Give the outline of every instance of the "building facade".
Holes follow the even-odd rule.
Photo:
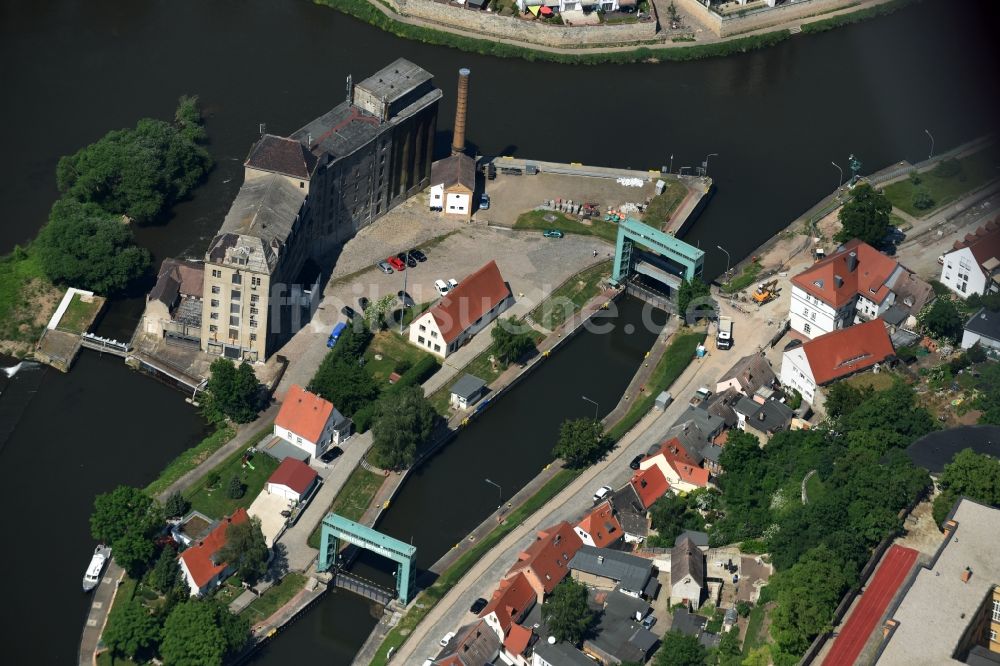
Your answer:
[[[940,260],[942,264],[940,282],[962,298],[974,294],[982,295],[998,290],[1000,278],[1000,225],[997,220],[993,220],[957,243],[952,251],[944,254]]]
[[[342,443],[350,434],[352,422],[341,414],[330,402],[293,384],[289,389],[274,423],[274,435],[303,451],[315,460],[331,447]]]

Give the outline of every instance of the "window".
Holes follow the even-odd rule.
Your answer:
[[[259,295],[255,294],[252,294],[250,298],[251,303],[257,303],[259,300]]]
[[[211,299],[211,307],[219,307],[220,303],[218,299]]]
[[[232,284],[240,284],[242,283],[241,276],[239,273],[234,273],[232,276]]]
[[[232,303],[230,306],[230,312],[233,314],[237,314],[239,313],[241,308],[239,303]]]
[[[218,278],[221,277],[221,270],[216,269],[212,269],[212,277]]]
[[[811,328],[809,323],[805,323],[803,327],[803,331],[807,334],[811,332]]]
[[[811,321],[815,321],[816,319],[816,312],[812,312],[810,317]]]
[[[213,294],[220,294],[221,290],[220,286],[218,285],[213,285],[211,289]]]
[[[964,293],[965,293],[967,288],[967,282],[963,282],[959,284],[959,290]]]
[[[257,320],[253,319],[251,319],[249,323],[251,329],[252,328],[257,328],[258,323]]]
[[[238,327],[239,325],[239,317],[237,316],[230,316],[229,321],[229,325]]]
[[[1000,600],[995,599],[993,600],[992,617],[993,622],[1000,622]]]
[[[439,344],[434,344],[434,351],[436,352],[440,352],[441,349]]]
[[[419,326],[419,330],[422,332],[426,331],[426,326],[422,324],[420,325]]]
[[[997,642],[997,631],[995,630],[990,630],[990,640],[993,642]]]
[[[210,333],[211,332],[217,332],[218,326],[213,324],[209,326]]]
[[[232,289],[234,290],[231,290],[231,300],[235,301],[239,301],[241,298],[241,294],[240,290],[236,289]]]
[[[258,308],[254,307],[251,307],[250,310],[250,314],[252,315],[256,315],[260,312],[258,312]]]
[[[422,344],[421,345],[425,344],[425,338],[422,336],[418,336],[418,344]]]
[[[304,182],[302,181],[300,181],[299,184],[300,189],[304,189]]]
[[[234,340],[238,338],[239,336],[239,331],[236,329],[231,329],[233,328],[229,329],[229,338]]]
[[[249,337],[250,341],[255,341],[257,340],[257,336],[256,333],[251,333]]]
[[[438,333],[435,331],[431,331],[431,337],[436,338],[438,337]]]
[[[217,312],[211,312],[210,314],[210,318],[213,319],[218,319],[219,317],[219,313]]]
[[[252,277],[251,280],[251,285],[254,286],[259,286],[261,283],[261,278],[257,277]]]

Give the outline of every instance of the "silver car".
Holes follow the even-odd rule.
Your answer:
[[[386,260],[382,260],[378,262],[377,261],[376,265],[383,273],[387,274],[391,274],[394,272],[392,267]]]

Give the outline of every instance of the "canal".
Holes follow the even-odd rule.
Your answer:
[[[0,253],[34,237],[56,195],[54,173],[57,158],[143,116],[170,118],[179,94],[200,94],[217,167],[193,198],[177,206],[169,220],[137,230],[137,237],[156,257],[201,255],[239,188],[243,160],[262,122],[273,133],[290,133],[340,100],[348,72],[360,77],[401,55],[433,71],[445,93],[438,125],[444,139],[452,124],[454,74],[460,65],[473,68],[469,137],[482,152],[637,168],[698,165],[709,152],[718,192],[688,238],[707,250],[709,276],[724,268],[722,244],[736,260],[836,186],[836,168],[853,151],[871,172],[899,159],[920,160],[928,155],[926,128],[934,134],[938,152],[995,128],[998,6],[987,0],[929,0],[888,17],[818,35],[800,35],[774,48],[737,57],[660,65],[573,67],[494,59],[403,41],[304,0],[104,0],[83,4],[68,0],[0,3],[0,79],[7,103],[0,106],[6,160],[0,160],[0,200],[4,208]],[[5,506],[3,527],[10,543],[0,557],[9,582],[0,625],[7,658],[15,663],[67,663],[73,660],[88,600],[77,591],[92,546],[85,527],[93,496],[120,482],[143,485],[179,451],[200,439],[204,426],[180,395],[124,368],[119,361],[85,354],[68,377],[48,371],[0,379],[0,487]],[[115,301],[99,332],[121,337],[130,333],[143,303],[141,297]],[[355,615],[324,604],[327,626],[340,623],[349,637],[362,632]],[[474,492],[453,501],[488,507],[488,488],[481,501]],[[512,472],[518,461],[503,459],[489,478]],[[309,620],[288,634],[308,641]],[[407,526],[386,524],[403,535]]]

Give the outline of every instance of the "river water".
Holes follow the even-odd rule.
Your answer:
[[[697,166],[709,152],[717,193],[688,239],[706,248],[708,276],[724,269],[723,245],[737,260],[834,187],[849,152],[860,156],[868,173],[899,159],[920,160],[929,154],[928,128],[940,151],[996,128],[997,7],[986,0],[928,1],[888,17],[818,35],[800,36],[773,48],[737,57],[680,64],[576,67],[493,59],[400,40],[331,11],[300,0],[155,0],[148,2],[51,0],[0,4],[0,76],[5,102],[0,108],[6,160],[0,160],[1,253],[35,236],[53,200],[55,161],[114,128],[132,124],[141,116],[169,118],[179,94],[201,95],[217,168],[192,199],[177,206],[170,220],[138,230],[138,239],[158,257],[201,254],[239,187],[243,160],[262,122],[270,132],[289,133],[341,100],[347,73],[363,76],[401,55],[431,70],[446,93],[440,115],[441,147],[451,124],[455,71],[462,65],[473,69],[468,136],[482,152],[638,168]],[[92,496],[120,482],[142,485],[175,454],[200,438],[204,426],[180,395],[123,367],[119,362],[87,354],[68,376],[41,370],[22,371],[11,381],[0,375],[0,485],[5,501],[4,526],[9,545],[0,557],[9,584],[0,622],[6,653],[16,662],[66,663],[73,659],[87,600],[76,592],[91,546],[85,529]],[[102,334],[128,336],[142,305],[138,298],[117,300],[99,327]],[[490,473],[517,481],[521,461],[501,458]],[[349,635],[363,630],[345,612],[331,611],[326,624],[343,624]],[[392,512],[386,528],[406,532]],[[305,622],[288,634],[309,636]]]

